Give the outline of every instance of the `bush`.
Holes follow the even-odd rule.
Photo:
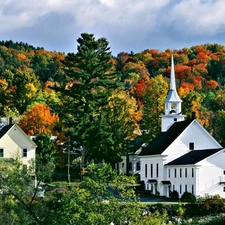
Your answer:
[[[186,204],[186,213],[187,217],[202,216],[216,215],[217,214],[224,213],[225,211],[225,200],[218,195],[213,196],[207,195],[204,197],[199,197],[197,198],[195,203]]]
[[[177,191],[175,190],[169,193],[171,194],[170,195],[169,194],[170,198],[179,199],[179,195]]]
[[[196,198],[192,193],[188,192],[184,192],[182,196],[181,197],[181,201],[184,202],[188,202],[192,203],[196,202]]]
[[[145,182],[143,181],[139,181],[138,186],[136,188],[137,191],[144,191],[145,189]]]
[[[197,202],[200,206],[201,204],[201,209],[208,214],[212,214],[223,213],[225,212],[225,206],[224,208],[225,203],[225,200],[218,195],[210,196],[211,195],[207,195],[203,198],[201,197],[197,199]]]

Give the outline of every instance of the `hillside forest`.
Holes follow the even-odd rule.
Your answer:
[[[57,136],[56,145],[45,144],[39,145],[38,152],[43,158],[54,157],[59,167],[65,165],[63,154],[66,147],[82,156],[82,164],[93,159],[97,162],[102,161],[113,164],[120,161],[120,157],[128,151],[130,146],[129,141],[141,136],[144,141],[149,141],[160,131],[161,123],[159,116],[164,114],[164,103],[169,87],[171,57],[172,53],[174,58],[177,90],[182,101],[182,113],[190,117],[194,111],[198,122],[203,126],[225,147],[225,47],[218,44],[206,44],[175,50],[159,51],[155,49],[147,49],[141,52],[135,53],[120,52],[117,56],[113,56],[110,51],[110,45],[105,37],[96,39],[93,34],[83,33],[77,40],[78,44],[77,53],[52,52],[41,48],[36,48],[26,43],[9,41],[0,41],[0,117],[6,117],[19,118],[18,122],[21,128],[29,135],[35,136],[41,144],[46,137]]]

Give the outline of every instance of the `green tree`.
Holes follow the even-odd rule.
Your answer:
[[[13,98],[12,107],[15,107],[19,112],[21,114],[26,110],[28,106],[32,105],[32,103],[34,103],[36,99],[36,96],[41,87],[40,81],[38,79],[35,75],[35,74],[29,71],[24,71],[18,70],[16,74],[14,76],[13,85],[15,86]]]
[[[68,224],[91,225],[95,224],[100,225],[110,224],[112,222],[115,224],[123,224],[128,223],[137,224],[134,222],[140,221],[141,217],[141,210],[140,206],[137,202],[137,199],[133,187],[135,183],[135,177],[127,177],[122,174],[117,175],[117,173],[109,164],[102,162],[104,163],[94,164],[93,162],[88,165],[87,172],[79,188],[74,189],[70,194],[64,195],[62,201],[54,200],[55,204],[54,219],[51,224]]]
[[[65,69],[64,80],[55,86],[55,90],[60,91],[61,93],[61,100],[62,104],[60,116],[64,124],[64,127],[67,131],[67,136],[81,145],[85,148],[91,149],[88,152],[90,153],[95,142],[101,142],[102,138],[100,137],[96,141],[94,131],[96,125],[102,116],[102,107],[108,103],[108,98],[114,89],[120,86],[117,76],[114,71],[114,66],[111,60],[111,54],[108,46],[108,42],[105,38],[95,39],[93,34],[82,33],[80,38],[78,38],[78,51],[76,54],[70,53],[66,56],[64,63]],[[104,130],[100,132],[104,134]]]
[[[121,156],[126,154],[126,148],[124,148],[124,143],[126,139],[135,138],[139,133],[139,122],[142,116],[142,112],[138,108],[137,103],[135,98],[130,96],[127,91],[115,91],[108,99],[108,103],[102,110],[102,116],[100,120],[96,122],[94,121],[92,122],[97,124],[95,124],[95,140],[98,140],[94,147],[94,153],[93,158],[97,161],[106,160],[104,161],[113,165],[117,162],[121,160]],[[100,142],[99,139],[103,139]]]
[[[36,152],[38,156],[44,165],[51,161],[54,162],[55,152],[55,150],[56,140],[54,136],[52,140],[51,138],[51,134],[44,133],[37,135],[34,140],[37,146]]]
[[[225,120],[225,110],[223,109],[221,110],[219,110],[210,118],[211,130],[213,137],[223,146],[225,146],[225,126],[224,128]]]
[[[43,221],[45,220],[46,216],[50,210],[43,202],[43,199],[37,199],[38,188],[40,185],[40,183],[44,181],[50,177],[54,169],[54,163],[48,162],[44,167],[39,165],[43,164],[37,158],[35,162],[31,160],[29,167],[24,167],[18,159],[2,159],[0,162],[0,190],[4,192],[0,197],[0,201],[2,204],[0,209],[3,213],[0,217],[0,221],[2,220],[2,216],[6,217],[10,217],[11,223],[8,224],[44,224]]]

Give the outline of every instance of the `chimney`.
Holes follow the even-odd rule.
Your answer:
[[[192,112],[192,120],[196,119],[196,113],[194,112]]]
[[[11,125],[13,121],[12,117],[9,117],[9,125]]]

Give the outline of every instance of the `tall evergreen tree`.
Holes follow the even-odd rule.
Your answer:
[[[108,98],[114,90],[120,86],[119,81],[114,69],[114,65],[111,60],[112,59],[110,49],[108,46],[108,42],[105,38],[95,39],[93,34],[82,33],[80,38],[78,38],[78,50],[76,54],[70,52],[66,57],[64,62],[65,68],[64,80],[56,87],[56,90],[60,91],[62,95],[62,104],[61,117],[68,135],[81,146],[88,149],[89,155],[91,155],[94,151],[96,141],[101,143],[101,136],[97,135],[95,127],[101,123],[102,108],[107,104]],[[106,136],[101,129],[102,137]]]

